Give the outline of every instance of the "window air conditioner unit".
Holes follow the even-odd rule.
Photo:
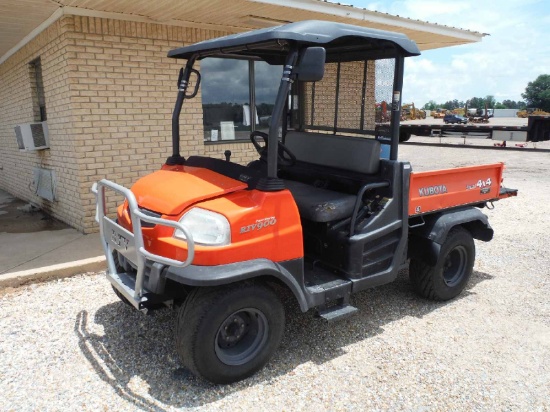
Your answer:
[[[49,139],[47,122],[45,122],[20,124],[15,126],[15,133],[18,146],[21,151],[30,151],[48,149],[49,147]]]

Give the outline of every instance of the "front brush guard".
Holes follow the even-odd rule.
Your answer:
[[[107,271],[107,277],[114,287],[138,310],[146,311],[147,295],[148,291],[143,287],[146,260],[160,263],[165,265],[183,268],[191,264],[194,258],[194,242],[191,233],[180,222],[150,216],[143,213],[139,210],[136,198],[131,190],[105,179],[93,184],[92,191],[96,196],[96,215],[95,220],[99,223],[101,239],[108,266]],[[179,261],[151,253],[145,249],[141,227],[141,221],[170,227],[181,230],[186,238],[188,255],[185,261]],[[124,196],[128,202],[133,232],[127,230],[106,215],[106,208],[105,195],[106,187]],[[130,261],[136,264],[137,270],[135,277],[131,274],[118,272],[113,255],[115,250]]]

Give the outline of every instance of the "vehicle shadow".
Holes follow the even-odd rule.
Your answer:
[[[284,338],[279,349],[266,367],[251,378],[231,385],[214,385],[192,376],[181,364],[174,349],[174,336],[175,312],[168,309],[157,310],[146,316],[119,301],[100,308],[95,314],[92,328],[87,311],[81,311],[76,319],[74,328],[81,351],[101,379],[110,385],[120,397],[145,410],[162,411],[164,405],[175,407],[195,407],[211,403],[256,384],[265,384],[278,377],[292,372],[299,365],[309,362],[321,364],[345,354],[345,347],[357,342],[367,340],[384,332],[384,326],[405,317],[421,318],[433,311],[475,293],[473,290],[477,284],[493,277],[485,273],[475,271],[466,290],[457,299],[447,302],[433,302],[420,298],[413,292],[406,269],[400,273],[396,281],[390,284],[365,291],[354,296],[352,303],[360,312],[346,320],[329,325],[307,313],[303,315],[291,294],[283,295],[287,319]],[[103,327],[103,335],[91,331]]]

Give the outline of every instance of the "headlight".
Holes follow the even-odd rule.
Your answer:
[[[218,213],[199,208],[193,208],[182,216],[179,222],[189,231],[195,243],[204,245],[215,246],[221,246],[230,244],[231,240],[230,231],[230,224],[226,217]],[[177,229],[174,233],[174,237],[186,240],[186,236],[181,230]]]

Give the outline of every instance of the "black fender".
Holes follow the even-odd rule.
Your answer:
[[[460,225],[469,231],[475,239],[486,241],[490,241],[493,237],[494,232],[488,221],[488,217],[479,210],[473,207],[466,207],[427,215],[423,217],[425,223],[421,226],[415,227],[409,229],[409,236],[408,257],[417,258],[433,265],[437,262],[440,250],[450,230],[454,227]]]
[[[255,259],[252,260],[223,265],[209,266],[202,266],[192,265],[182,268],[171,266],[167,267],[163,273],[165,277],[183,285],[203,287],[224,285],[258,277],[271,276],[281,281],[292,291],[298,302],[302,311],[306,312],[310,307],[308,300],[301,286],[296,277],[303,279],[303,259],[298,259],[279,263],[266,259]],[[290,272],[296,272],[294,275]]]

